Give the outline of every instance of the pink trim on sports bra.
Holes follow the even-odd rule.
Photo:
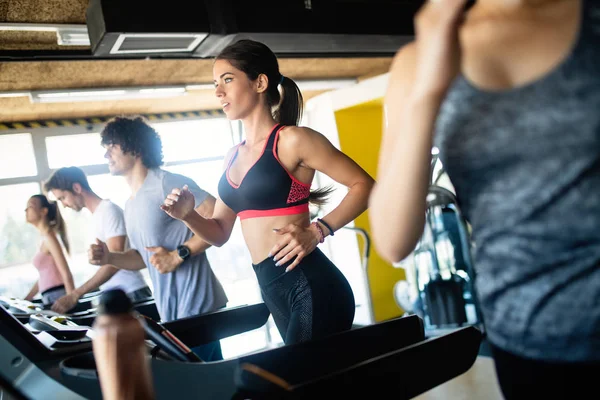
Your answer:
[[[291,215],[299,214],[309,212],[309,207],[308,203],[297,205],[297,206],[282,208],[266,210],[247,210],[237,213],[241,220],[252,218]]]

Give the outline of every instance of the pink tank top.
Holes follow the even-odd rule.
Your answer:
[[[38,288],[40,293],[57,286],[63,285],[64,283],[57,266],[51,254],[39,251],[33,259],[32,264],[38,269],[39,275]]]

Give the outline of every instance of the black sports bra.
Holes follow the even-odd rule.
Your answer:
[[[260,217],[300,214],[309,211],[308,203],[310,192],[310,185],[301,182],[294,178],[280,162],[277,153],[277,144],[279,133],[285,126],[277,124],[271,131],[267,139],[261,155],[255,163],[250,168],[239,184],[235,184],[229,177],[229,169],[237,157],[239,148],[245,141],[239,144],[218,184],[218,192],[221,199],[226,205],[236,212],[241,219]]]

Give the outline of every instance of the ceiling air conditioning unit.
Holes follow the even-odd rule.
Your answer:
[[[93,54],[97,56],[124,56],[155,55],[206,58],[214,57],[228,44],[240,38],[250,38],[265,43],[279,56],[300,57],[363,56],[392,55],[404,44],[413,38],[413,17],[424,0],[203,0],[174,0],[158,3],[162,7],[154,7],[141,0],[90,0],[87,16],[87,21]]]
[[[203,1],[191,1],[173,0],[153,3],[139,0],[90,0],[87,10],[86,17],[92,52],[95,56],[117,56],[121,57],[147,55],[151,56],[170,55],[189,57],[202,41],[208,36],[210,25]]]

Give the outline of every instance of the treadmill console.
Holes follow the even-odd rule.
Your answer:
[[[0,305],[3,309],[5,323],[13,325],[16,330],[15,334],[23,341],[31,344],[39,349],[40,345],[44,346],[42,352],[49,354],[62,353],[74,351],[91,350],[92,346],[91,327],[74,322],[72,318],[42,308],[28,301],[12,298],[0,297]],[[11,322],[10,314],[13,318]]]

